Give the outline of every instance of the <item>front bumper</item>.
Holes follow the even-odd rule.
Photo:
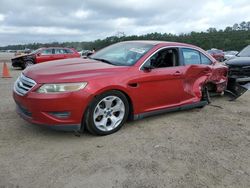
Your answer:
[[[59,130],[70,131],[75,131],[80,130],[83,117],[83,115],[87,107],[90,100],[90,95],[86,92],[82,90],[76,92],[55,94],[40,94],[32,91],[23,96],[18,95],[17,93],[13,92],[13,97],[16,103],[17,112],[22,118],[31,123],[41,125],[45,125],[53,129]]]
[[[240,67],[229,67],[229,78],[230,78],[237,80],[235,81],[239,83],[246,82],[250,82],[250,66],[244,66]]]
[[[11,60],[13,68],[14,67],[23,67],[24,63],[22,59],[20,58],[16,59],[13,59]]]

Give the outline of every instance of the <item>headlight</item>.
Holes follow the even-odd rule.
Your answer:
[[[70,83],[54,84],[45,84],[40,87],[37,91],[39,93],[53,93],[64,92],[68,92],[77,91],[86,87],[87,83],[88,82],[84,82],[80,83]]]

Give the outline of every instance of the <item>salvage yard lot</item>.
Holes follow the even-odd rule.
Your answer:
[[[10,69],[11,79],[0,79],[0,183],[0,187],[107,187],[237,187],[250,187],[250,95],[249,91],[234,102],[229,102],[227,96],[212,98],[212,105],[205,106],[204,108],[165,114],[137,121],[126,123],[120,131],[108,136],[98,137],[85,133],[80,137],[76,137],[73,133],[58,132],[30,124],[21,119],[15,112],[15,106],[12,96],[12,87],[15,80],[20,73],[20,70]]]

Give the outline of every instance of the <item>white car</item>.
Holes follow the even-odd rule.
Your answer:
[[[224,55],[225,60],[228,60],[233,58],[240,52],[236,51],[226,51],[225,50]]]

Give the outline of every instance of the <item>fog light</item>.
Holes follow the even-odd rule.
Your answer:
[[[71,113],[69,112],[49,112],[49,114],[56,117],[56,118],[65,119],[70,117]]]

